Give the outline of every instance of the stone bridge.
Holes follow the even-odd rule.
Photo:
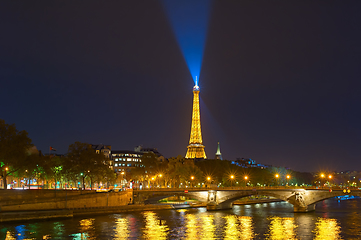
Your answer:
[[[159,200],[173,196],[185,196],[193,198],[203,202],[207,203],[207,209],[210,210],[227,209],[231,208],[234,201],[243,197],[258,195],[270,196],[291,203],[294,207],[294,212],[306,212],[315,210],[315,204],[326,199],[338,196],[350,195],[355,196],[361,196],[361,190],[329,189],[304,189],[300,188],[298,189],[286,188],[282,189],[280,188],[274,189],[270,188],[252,189],[234,189],[221,188],[207,189],[198,188],[190,189],[174,189],[160,188],[162,189],[146,190],[134,190],[133,195],[134,203],[143,204],[158,203]]]

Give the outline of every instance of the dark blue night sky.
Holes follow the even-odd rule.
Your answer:
[[[84,1],[58,2],[50,1],[9,1],[0,3],[0,103],[0,118],[9,123],[15,123],[19,130],[26,130],[38,149],[47,153],[50,145],[65,154],[69,145],[76,141],[110,144],[113,150],[132,149],[136,146],[155,147],[167,157],[185,155],[190,133],[193,78],[199,76],[203,141],[209,158],[214,156],[219,140],[223,159],[251,158],[261,163],[287,167],[301,171],[338,170],[361,170],[361,30],[360,1],[282,1],[277,2],[235,1],[198,1],[194,4],[189,0],[177,6],[166,0],[148,1]]]

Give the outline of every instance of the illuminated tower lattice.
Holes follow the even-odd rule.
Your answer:
[[[193,106],[192,117],[191,132],[190,137],[189,144],[187,148],[187,152],[185,158],[206,158],[205,149],[204,151],[205,146],[203,144],[201,130],[200,114],[199,101],[199,94],[200,90],[196,80],[196,84],[193,88]]]

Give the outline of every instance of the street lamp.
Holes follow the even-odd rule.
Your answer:
[[[331,176],[331,173],[328,177],[329,181],[329,186],[331,187],[332,174]]]
[[[211,177],[207,177],[207,180],[210,184],[211,178]]]
[[[325,178],[325,174],[323,173],[320,174],[321,180],[321,185],[323,188],[323,178]]]
[[[160,189],[162,187],[161,180],[161,179],[159,181]],[[158,175],[160,179],[161,177],[162,178],[163,175],[161,174]]]
[[[287,183],[288,186],[289,184],[289,182],[287,181],[289,181],[291,176],[290,175],[286,175]]]
[[[194,176],[191,176],[191,187],[193,187],[193,184]]]
[[[247,179],[248,181],[248,176],[246,176],[244,178],[245,182],[245,186],[246,188]]]
[[[232,175],[230,176],[231,182],[231,186],[232,188],[232,184],[234,177],[234,175]]]
[[[279,174],[275,174],[275,178],[278,180],[276,180],[277,182],[278,187],[279,185],[279,176],[280,178]]]

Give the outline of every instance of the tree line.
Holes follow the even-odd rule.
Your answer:
[[[158,161],[157,156],[151,152],[143,154],[141,159],[143,167],[131,169],[130,173],[127,179],[134,182],[139,187],[166,187],[199,187],[212,186],[227,187],[236,186],[240,187],[245,186],[268,186],[291,185],[295,186],[306,185],[312,185],[313,177],[312,173],[302,173],[283,168],[272,167],[270,168],[244,168],[226,160],[219,160],[213,159],[201,160],[187,159],[181,156],[173,157],[164,162]]]
[[[56,186],[78,187],[85,188],[86,183],[91,189],[97,183],[102,183],[107,187],[115,183],[117,175],[112,168],[111,163],[103,154],[99,154],[87,143],[76,142],[70,145],[66,156],[44,155],[40,152],[31,151],[33,144],[26,131],[18,131],[14,124],[6,124],[4,120],[0,119],[0,176],[6,189],[8,176],[15,178],[25,178],[28,182],[24,185],[29,185],[30,179],[35,179],[39,182],[44,182],[48,187],[50,183]],[[290,185],[296,186],[317,184],[316,180],[311,173],[302,173],[283,168],[244,168],[226,160],[200,160],[186,159],[180,156],[170,158],[166,161],[159,161],[157,156],[152,152],[143,154],[141,167],[129,168],[124,177],[129,182],[135,183],[137,187],[194,187],[217,186],[223,187],[236,186],[267,186]]]
[[[104,183],[108,185],[113,183],[116,179],[116,175],[110,165],[109,160],[102,154],[97,154],[88,143],[75,142],[69,146],[67,155],[63,156],[49,155],[44,155],[40,152],[36,151],[31,151],[33,146],[32,141],[28,136],[28,132],[17,130],[14,124],[6,124],[4,120],[0,119],[0,174],[5,189],[8,185],[7,180],[10,177],[19,179],[24,178],[28,181],[35,179],[39,182],[43,182],[47,184],[54,183],[54,186],[65,184],[69,186],[78,186],[80,181],[82,188],[85,188],[85,181],[89,183],[91,189],[95,183]],[[29,186],[29,182],[24,184]]]

